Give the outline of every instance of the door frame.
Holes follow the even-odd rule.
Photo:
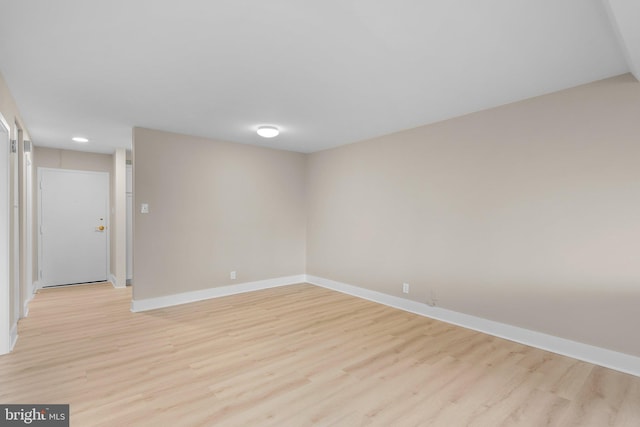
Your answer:
[[[22,160],[20,155],[22,140],[22,129],[17,122],[14,122],[14,130],[12,144],[15,144],[15,151],[11,150],[11,157],[10,162],[13,168],[12,175],[12,216],[11,229],[13,245],[11,249],[12,253],[12,270],[11,285],[14,291],[13,300],[13,311],[12,328],[17,327],[18,322],[23,316],[23,307],[22,303],[23,295],[22,282],[23,278],[21,268],[21,252],[23,244],[21,240],[21,236],[20,229],[22,220],[21,213],[20,194],[22,190],[20,185],[22,168]],[[12,335],[14,334],[12,329]]]
[[[110,176],[109,172],[99,171],[93,171],[74,169],[51,168],[45,167],[37,167],[37,176],[36,180],[37,190],[37,226],[36,231],[37,235],[38,257],[37,285],[36,289],[43,289],[42,276],[42,231],[42,195],[41,193],[42,187],[41,183],[43,171],[50,171],[70,173],[94,174],[107,175],[107,202],[105,215],[106,239],[106,255],[105,259],[107,276],[105,280],[109,281],[111,242],[110,235],[111,220],[110,222],[111,212],[111,201]]]
[[[23,317],[28,316],[28,304],[33,299],[35,291],[33,276],[33,180],[33,161],[32,157],[33,147],[31,141],[23,141],[24,147],[23,153],[24,159],[24,196],[25,194],[23,215],[24,225],[24,249],[23,253],[24,259],[24,269],[23,273],[26,295],[23,302]],[[28,151],[26,144],[29,144]]]
[[[9,237],[10,237],[10,218],[12,207],[10,196],[11,179],[10,174],[10,159],[11,131],[7,122],[0,113],[0,149],[2,153],[0,156],[0,181],[0,354],[5,354],[10,352],[13,346],[13,342],[11,331],[12,327],[10,319],[11,303],[10,280],[10,276],[9,272],[11,261]],[[4,142],[6,134],[6,146]]]

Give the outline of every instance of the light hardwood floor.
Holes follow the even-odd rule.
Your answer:
[[[113,289],[109,283],[43,290],[31,301],[29,317],[20,322],[18,343],[13,353],[0,357],[0,403],[71,403],[71,426],[307,426],[536,426],[640,426],[640,378],[632,376],[309,285],[289,286],[141,313],[130,313],[130,289]]]

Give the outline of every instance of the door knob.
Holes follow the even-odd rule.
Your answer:
[[[96,228],[100,231],[104,231],[105,227],[102,225],[101,225]]]

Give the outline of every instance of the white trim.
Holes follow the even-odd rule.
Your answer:
[[[13,350],[18,339],[18,325],[16,322],[11,329],[10,334],[10,341],[9,352]]]
[[[112,286],[115,288],[124,288],[126,287],[126,283],[124,286],[117,283],[117,279],[115,275],[113,273],[109,273],[108,277],[108,281],[111,282]]]
[[[28,295],[25,302],[24,313],[25,318],[28,314],[28,302],[33,298],[33,294],[35,289],[33,281],[33,219],[33,196],[33,163],[31,158],[32,152],[24,152],[25,167],[24,180],[25,191],[24,212],[25,227],[24,270],[24,281],[26,285],[26,291]]]
[[[30,292],[27,296],[24,302],[23,307],[24,318],[28,317],[29,311],[29,303],[33,300],[34,296],[34,291],[33,293],[30,287]]]
[[[139,300],[131,300],[131,312],[139,312],[177,305],[243,293],[265,289],[302,283],[305,283],[305,274],[297,275],[237,284],[205,289],[158,297]]]
[[[10,259],[12,273],[10,279],[10,286],[13,292],[13,299],[12,303],[13,311],[13,318],[9,320],[11,325],[16,325],[21,317],[22,310],[21,303],[21,295],[23,291],[21,287],[22,273],[20,267],[21,255],[20,224],[21,220],[20,209],[20,164],[21,160],[19,156],[20,151],[21,133],[21,129],[15,120],[12,127],[13,129],[13,140],[15,143],[15,152],[11,152],[10,157],[10,168],[12,168],[10,182],[12,197],[11,203],[12,209],[10,228],[10,234],[12,237],[13,243],[10,249],[11,252]]]
[[[0,258],[0,355],[5,354],[10,352],[12,347],[10,311],[11,304],[10,297],[10,279],[9,275],[10,261],[9,233],[11,205],[10,200],[10,156],[9,152],[10,148],[10,128],[4,117],[0,113],[0,134],[3,140],[6,133],[6,144],[0,140],[0,157],[2,161],[0,165]]]
[[[640,377],[640,357],[630,355],[522,328],[469,315],[425,304],[347,284],[306,274],[306,282],[315,285],[372,301],[419,315],[435,319],[509,340],[591,363]]]

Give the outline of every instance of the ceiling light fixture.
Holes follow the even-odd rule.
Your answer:
[[[272,138],[278,135],[279,134],[279,130],[277,127],[273,126],[259,126],[257,130],[258,135],[265,138]]]
[[[85,143],[89,142],[89,139],[84,137],[74,137],[71,139],[75,142],[80,143]]]

